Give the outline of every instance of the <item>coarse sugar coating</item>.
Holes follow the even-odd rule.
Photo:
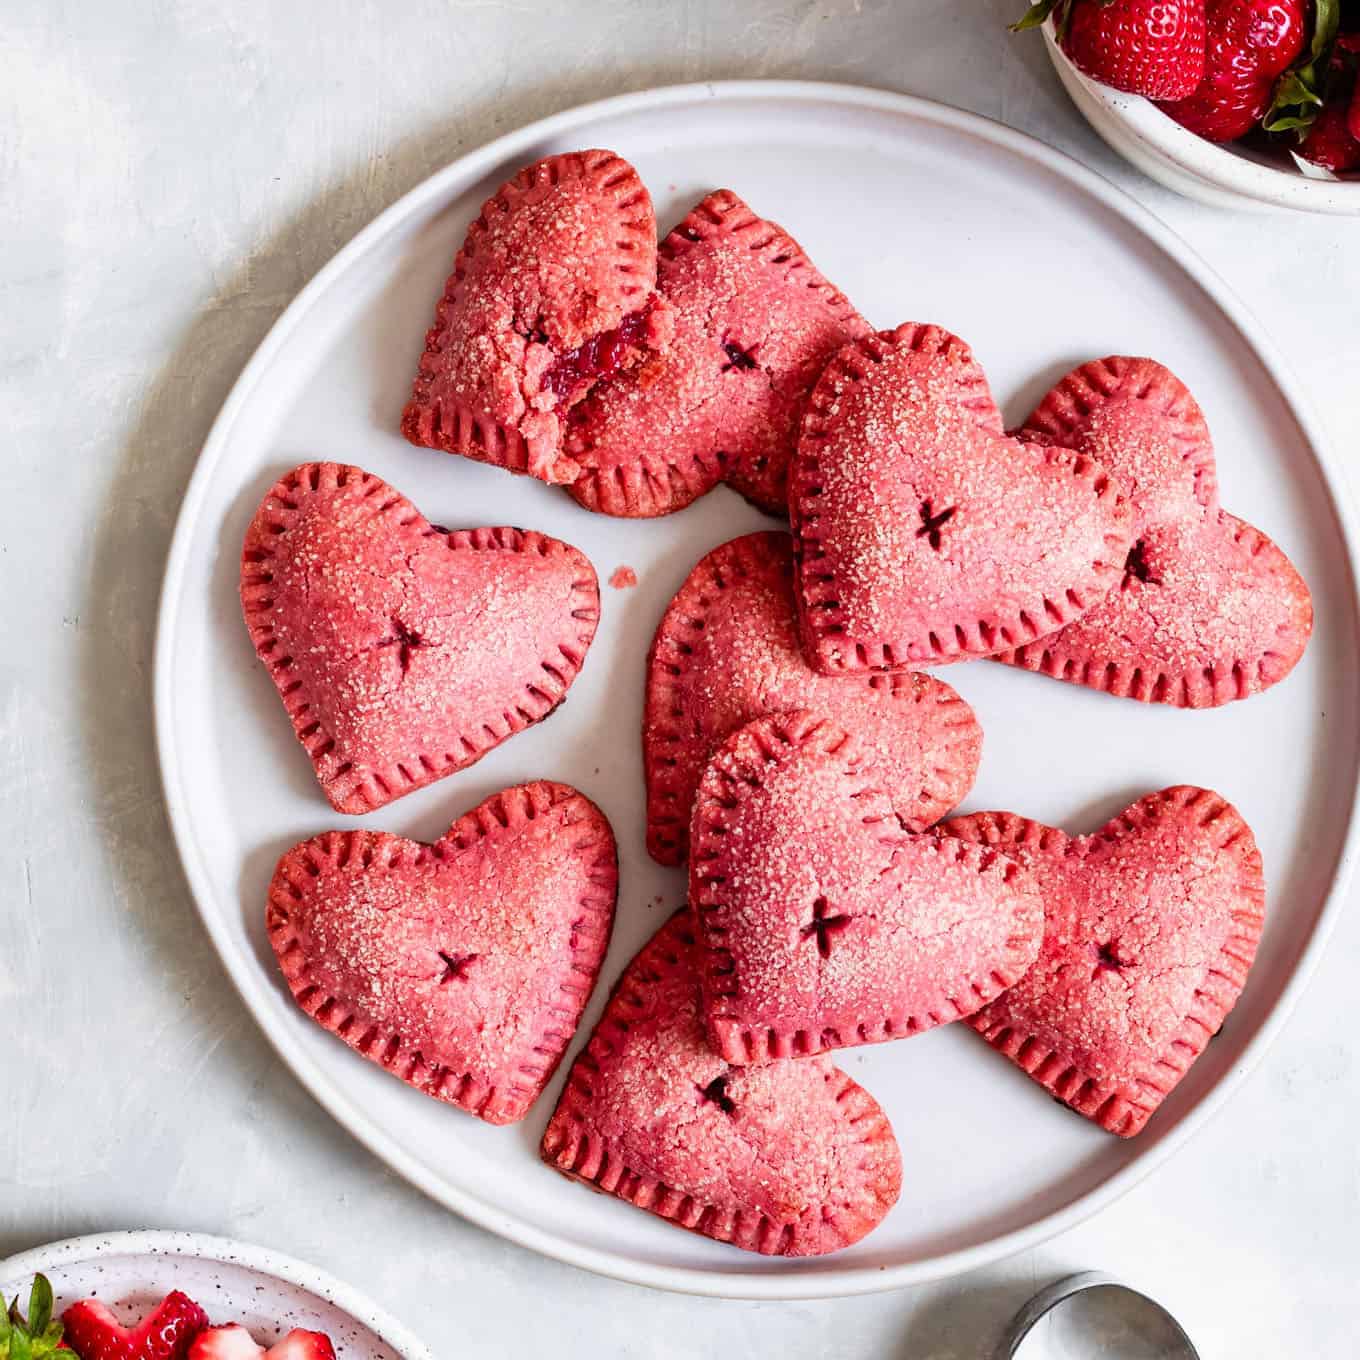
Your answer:
[[[550,156],[522,169],[492,195],[469,230],[437,308],[402,422],[402,431],[411,442],[478,459],[555,483],[573,481],[579,469],[561,450],[564,415],[597,381],[632,367],[667,342],[673,321],[653,290],[656,273],[656,227],[650,196],[633,168],[611,151],[590,150]]]
[[[990,654],[1052,631],[1088,609],[1117,582],[1131,543],[1132,514],[1120,487],[1094,459],[1053,446],[1025,443],[1006,437],[984,376],[965,343],[941,328],[910,323],[847,346],[828,365],[809,400],[790,477],[790,510],[798,563],[797,590],[805,652],[819,671],[894,669]]]
[[[1022,430],[1023,437],[1056,440],[1098,460],[1129,487],[1137,532],[1117,587],[1079,619],[1048,636],[997,656],[998,660],[1125,697],[1189,708],[1216,706],[1260,692],[1283,679],[1302,656],[1312,631],[1313,611],[1309,589],[1285,554],[1263,533],[1219,507],[1213,446],[1203,414],[1186,386],[1166,367],[1149,359],[1114,356],[1073,369],[1045,396]]]
[[[983,735],[970,707],[945,683],[918,673],[824,676],[812,671],[800,649],[792,585],[793,565],[789,535],[774,531],[746,535],[715,548],[695,566],[659,623],[649,657],[643,743],[648,802],[647,839],[650,854],[662,864],[681,864],[688,853],[689,821],[701,773],[715,747],[735,729],[768,713],[813,709],[858,735],[863,760],[909,830],[920,830],[944,816],[965,797],[976,776]]]
[[[582,470],[570,493],[586,507],[616,515],[651,516],[677,511],[724,479],[762,508],[783,518],[787,512],[787,471],[804,402],[825,363],[841,345],[870,331],[848,300],[819,273],[797,242],[781,227],[756,215],[737,195],[726,189],[707,195],[661,243],[657,289],[674,311],[675,333],[665,353],[595,390],[569,417],[566,453]]]
[[[1027,976],[968,1021],[994,1046],[1065,1103],[1111,1132],[1127,1137],[1139,1132],[1217,1032],[1244,987],[1264,923],[1265,887],[1260,856],[1251,831],[1234,807],[1210,790],[1179,785],[1141,799],[1093,835],[1076,837],[1010,813],[979,813],[944,822],[939,831],[1016,856],[1036,877],[1044,900],[1045,930],[1039,958]]]
[[[713,1047],[732,1063],[758,1063],[850,1045],[908,1037],[974,1012],[1020,979],[1036,957],[1044,923],[1043,904],[1031,875],[1001,852],[903,828],[848,732],[815,714],[795,713],[761,718],[727,738],[707,767],[696,799],[691,837],[690,896],[700,938],[705,1022]]]
[[[245,536],[240,588],[244,616],[258,656],[268,669],[329,802],[340,812],[363,813],[469,765],[508,737],[546,716],[564,698],[592,641],[599,615],[599,586],[590,563],[576,548],[540,534],[503,527],[450,532],[431,526],[408,500],[380,479],[355,467],[313,462],[290,471],[265,497]]]
[[[668,921],[628,966],[585,1050],[577,1057],[542,1142],[543,1161],[566,1175],[694,1231],[755,1253],[789,1256],[817,1256],[851,1245],[875,1227],[897,1200],[901,1186],[901,1157],[887,1117],[869,1094],[824,1057],[732,1068],[708,1046],[698,1008],[697,946],[688,909]]]
[[[427,1095],[458,1106],[493,1124],[521,1119],[555,1070],[589,998],[609,941],[617,887],[616,851],[608,820],[588,799],[569,786],[539,781],[499,792],[457,821],[434,846],[372,831],[329,832],[293,847],[280,860],[269,889],[266,923],[270,940],[294,999],[314,1020],[367,1058]]]

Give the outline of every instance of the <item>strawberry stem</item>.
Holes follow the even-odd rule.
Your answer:
[[[53,1319],[53,1292],[47,1277],[37,1273],[31,1289],[27,1317],[21,1312],[17,1295],[7,1310],[0,1297],[0,1360],[47,1360],[60,1350],[69,1356],[74,1353],[62,1347],[63,1324]]]

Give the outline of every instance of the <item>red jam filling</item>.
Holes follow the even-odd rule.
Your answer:
[[[603,379],[615,376],[627,366],[630,352],[644,347],[648,327],[650,307],[645,307],[624,317],[618,327],[593,337],[576,349],[560,355],[546,371],[543,380],[544,386],[553,392],[560,406],[570,404],[584,396],[584,389]]]

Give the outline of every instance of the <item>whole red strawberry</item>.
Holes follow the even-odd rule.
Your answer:
[[[1163,104],[1166,114],[1202,137],[1215,142],[1230,142],[1246,134],[1258,123],[1271,104],[1275,80],[1301,54],[1307,29],[1306,0],[1208,0],[1206,69],[1204,81],[1188,98]]]
[[[1061,47],[1072,63],[1092,79],[1117,89],[1159,100],[1177,100],[1191,95],[1204,77],[1206,45],[1206,0],[1039,0],[1014,28],[1018,30],[1039,26],[1052,13]]]
[[[206,1314],[195,1302],[179,1291],[173,1291],[135,1328],[124,1328],[109,1308],[99,1300],[89,1299],[70,1305],[62,1315],[66,1340],[81,1360],[185,1360],[193,1339],[208,1324]]]
[[[1337,174],[1360,170],[1360,142],[1351,125],[1355,120],[1355,104],[1360,95],[1360,84],[1352,78],[1350,82],[1337,88],[1328,98],[1296,151],[1301,158]]]

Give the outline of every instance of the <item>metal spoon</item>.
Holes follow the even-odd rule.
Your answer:
[[[1102,1272],[1091,1271],[1068,1276],[1039,1292],[1019,1311],[995,1353],[995,1360],[1028,1360],[1032,1353],[1037,1360],[1046,1353],[1025,1344],[1041,1320],[1051,1316],[1056,1324],[1059,1310],[1064,1324],[1060,1350],[1050,1348],[1046,1355],[1069,1357],[1101,1357],[1105,1360],[1199,1360],[1198,1353],[1180,1324],[1154,1299]]]

